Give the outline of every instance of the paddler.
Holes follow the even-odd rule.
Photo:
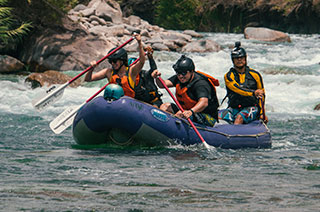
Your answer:
[[[211,76],[201,72],[195,71],[195,67],[194,63],[192,59],[184,55],[183,54],[173,66],[173,68],[176,74],[164,81],[167,87],[176,87],[176,95],[177,99],[181,105],[185,112],[180,111],[176,105],[172,103],[165,103],[160,106],[160,109],[173,113],[177,116],[181,118],[191,119],[192,121],[209,126],[213,126],[217,122],[218,116],[218,109],[219,105],[215,87],[219,85],[219,81]],[[162,74],[157,70],[152,73],[153,77],[157,79],[156,82],[160,88],[165,88],[161,83],[161,81],[157,78]]]
[[[260,118],[266,123],[268,122],[268,118],[265,115],[264,109],[265,97],[265,91],[262,77],[259,72],[252,69],[247,66],[247,55],[245,49],[241,47],[241,42],[236,42],[234,47],[231,53],[231,58],[233,63],[233,67],[225,74],[224,78],[226,86],[227,94],[225,98],[228,97],[228,108],[219,114],[219,118],[220,118],[236,125],[245,123],[246,124],[251,122]]]
[[[145,62],[145,54],[142,43],[140,34],[135,33],[134,36],[138,44],[139,57],[140,57],[139,61],[133,65],[129,67],[128,62],[128,55],[125,49],[123,48],[120,49],[110,56],[109,55],[108,61],[112,66],[112,68],[103,69],[98,72],[93,73],[94,68],[87,72],[85,79],[87,82],[99,80],[106,78],[112,83],[118,84],[122,87],[124,91],[124,95],[129,96],[135,98],[135,87],[139,82],[139,74],[143,67]],[[96,60],[90,63],[95,68],[96,66]],[[109,53],[115,49],[116,48],[112,48]]]

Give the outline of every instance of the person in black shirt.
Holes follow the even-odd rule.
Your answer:
[[[165,103],[161,105],[160,109],[173,113],[177,116],[181,118],[190,118],[195,122],[209,126],[214,126],[217,120],[219,103],[217,98],[216,91],[214,87],[214,83],[211,82],[212,80],[218,83],[218,81],[212,77],[203,73],[195,71],[195,66],[192,60],[184,55],[182,55],[180,59],[172,66],[176,73],[177,74],[164,81],[167,87],[176,87],[176,95],[177,99],[181,105],[185,112],[180,111],[176,105],[171,103]],[[162,74],[157,70],[152,74],[155,79]],[[164,88],[159,79],[156,79],[157,84],[160,88]]]

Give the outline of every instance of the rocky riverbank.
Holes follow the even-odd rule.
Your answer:
[[[137,16],[132,15],[128,17],[124,17],[119,4],[113,0],[93,0],[87,5],[80,4],[69,11],[67,15],[61,18],[61,23],[53,23],[52,20],[48,26],[43,25],[49,21],[37,20],[39,23],[36,30],[25,40],[22,47],[18,49],[19,53],[16,58],[26,65],[31,72],[42,72],[48,70],[56,70],[60,71],[73,70],[83,70],[89,66],[90,61],[102,58],[112,48],[121,44],[130,39],[132,32],[136,31],[140,31],[144,45],[150,45],[154,50],[165,51],[188,52],[204,52],[221,51],[220,45],[214,41],[203,38],[202,35],[192,30],[186,30],[182,32],[167,30],[156,25],[151,24]],[[267,29],[261,28],[257,31],[253,33],[252,28],[248,28],[250,32],[245,35],[247,39],[255,39],[265,41],[290,41],[289,36],[285,33],[270,30],[266,33]],[[125,47],[127,51],[136,51],[137,46],[136,42],[132,42]],[[17,70],[1,70],[2,73],[14,72]],[[62,15],[60,12],[55,15]],[[47,11],[52,10],[50,7]],[[103,63],[107,66],[109,64]]]
[[[32,35],[25,40],[16,57],[4,56],[0,60],[4,64],[8,64],[0,69],[0,73],[15,73],[28,67],[28,71],[41,73],[34,73],[26,79],[35,86],[41,86],[46,84],[59,83],[51,80],[54,79],[54,71],[43,72],[49,70],[63,71],[72,70],[83,70],[90,66],[90,61],[94,60],[98,60],[106,55],[111,48],[118,46],[130,39],[134,31],[140,31],[144,45],[149,45],[156,51],[195,52],[206,52],[221,51],[221,46],[214,41],[205,38],[200,34],[192,30],[185,30],[181,32],[165,29],[156,25],[153,25],[137,16],[132,15],[128,17],[124,16],[119,4],[113,0],[91,0],[88,5],[79,4],[68,12],[69,13],[61,18],[61,23],[51,22],[53,24],[46,26],[39,20],[39,25]],[[257,28],[247,27],[244,33],[245,38],[259,40],[265,42],[290,42],[289,34],[265,28]],[[136,51],[138,45],[133,41],[124,47],[129,52]],[[108,67],[109,63],[102,63],[100,67]],[[61,73],[57,73],[56,78],[62,79]],[[67,78],[61,81],[61,83],[65,82]]]

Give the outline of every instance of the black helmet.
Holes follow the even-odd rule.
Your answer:
[[[231,56],[232,60],[234,58],[246,57],[247,55],[246,56],[246,52],[243,48],[239,47],[241,46],[241,44],[238,40],[238,42],[235,42],[235,46],[233,50],[231,52]]]
[[[183,71],[193,71],[195,70],[195,66],[192,60],[192,59],[189,58],[184,55],[182,55],[176,63],[172,66],[173,68],[176,72]]]
[[[128,57],[127,51],[125,49],[121,48],[107,58],[110,60],[120,60],[127,61]],[[112,48],[114,49],[111,49],[108,53],[112,52],[112,51],[117,48]]]

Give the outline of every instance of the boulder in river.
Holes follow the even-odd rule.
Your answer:
[[[73,78],[72,77],[62,73],[58,71],[50,70],[49,70],[42,73],[33,73],[28,76],[25,80],[26,83],[30,83],[32,88],[35,88],[44,86],[48,86],[48,87],[54,84],[63,84],[71,80]],[[82,81],[81,82],[81,78],[76,80],[70,84],[70,87],[76,87],[80,85]]]
[[[7,55],[0,55],[0,73],[16,73],[23,70],[24,68],[24,64],[20,61],[15,58],[12,57]]]
[[[261,41],[272,42],[291,42],[291,40],[288,34],[280,31],[274,30],[268,28],[260,27],[246,27],[244,31],[244,35],[246,39],[252,39]]]

